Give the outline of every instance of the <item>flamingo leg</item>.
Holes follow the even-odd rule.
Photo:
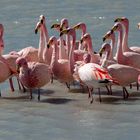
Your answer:
[[[70,84],[68,84],[67,82],[65,83],[68,89],[70,90]]]
[[[89,96],[91,99],[90,104],[94,103],[93,102],[93,95],[92,94],[93,88],[89,88],[88,86],[88,90]]]
[[[125,92],[126,94],[126,98],[130,97],[129,96],[129,94],[126,88],[124,87]]]
[[[30,95],[29,99],[32,100],[32,89],[30,89]]]
[[[11,91],[14,92],[15,91],[14,88],[13,84],[12,77],[10,77],[9,80]]]
[[[107,93],[109,96],[111,94],[109,89],[108,86],[105,86],[108,92]]]
[[[21,87],[19,79],[17,77],[17,79],[19,90],[21,90]]]
[[[137,83],[137,90],[139,90],[139,83],[137,81],[136,85]]]
[[[110,94],[113,95],[111,84],[110,86],[109,84]]]
[[[38,87],[38,101],[40,101],[40,89]]]
[[[125,90],[123,86],[123,99],[125,99]]]
[[[101,97],[100,88],[98,88],[99,98],[100,103],[101,101]]]
[[[132,89],[132,84],[130,84],[130,89]]]

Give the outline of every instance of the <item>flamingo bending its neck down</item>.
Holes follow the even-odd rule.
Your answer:
[[[119,22],[120,23],[124,26],[125,30],[124,32],[123,45],[122,43],[123,47],[123,52],[135,52],[140,54],[140,46],[134,46],[128,47],[128,38],[129,26],[129,22],[128,18],[124,17],[120,17],[122,18],[117,18],[116,17],[115,22]]]
[[[27,62],[25,58],[19,57],[16,61],[17,67],[18,65],[19,75],[19,79],[25,87],[29,88],[30,90],[30,99],[32,99],[32,89],[33,89],[37,88],[38,90],[38,100],[40,100],[40,88],[44,86],[48,83],[49,83],[51,75],[50,77],[50,70],[48,65],[42,63],[36,62]]]

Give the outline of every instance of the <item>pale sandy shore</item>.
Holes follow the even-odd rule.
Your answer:
[[[26,140],[24,139],[33,140],[92,140],[103,140],[134,139],[140,139],[139,131],[140,127],[140,91],[137,91],[135,86],[130,90],[128,86],[127,88],[130,94],[130,96],[127,100],[123,100],[122,91],[120,87],[113,87],[113,95],[107,95],[106,89],[101,89],[102,97],[102,101],[100,104],[97,92],[94,95],[94,101],[92,105],[89,102],[88,96],[86,92],[83,93],[79,86],[72,86],[72,88],[69,92],[64,84],[60,83],[55,80],[53,84],[49,84],[44,87],[41,91],[41,100],[39,103],[37,100],[37,95],[35,90],[33,93],[34,98],[31,102],[28,98],[28,93],[23,93],[18,91],[18,90],[14,93],[10,93],[9,90],[2,91],[2,96],[0,100],[0,140]]]

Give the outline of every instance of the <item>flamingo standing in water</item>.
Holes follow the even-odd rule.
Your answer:
[[[122,25],[120,23],[116,23],[112,28],[113,31],[117,31],[118,33],[118,46],[116,56],[117,62],[120,64],[129,65],[127,66],[132,66],[132,67],[140,69],[140,54],[133,52],[125,52],[121,51],[123,50],[122,42],[123,36],[123,32]]]
[[[48,48],[53,47],[53,51],[51,64],[50,66],[55,77],[61,82],[67,83],[67,85],[73,81],[73,75],[72,77],[74,66],[73,51],[74,50],[75,42],[75,37],[74,30],[70,29],[67,30],[63,31],[62,31],[60,36],[62,36],[65,32],[69,33],[69,35],[72,35],[72,40],[73,44],[70,51],[69,58],[70,59],[59,59],[59,50],[56,37],[52,36],[49,40],[48,44]],[[69,85],[68,88],[70,88]]]
[[[66,48],[66,42],[63,38],[63,36],[60,36],[58,40],[59,52],[59,59],[68,59],[68,55],[66,51],[67,51]],[[52,25],[51,28],[52,29],[56,29],[60,34],[60,24],[56,23]]]
[[[87,45],[83,45],[88,47],[87,49],[86,47],[87,52],[91,55],[91,61],[92,63],[96,63],[99,64],[100,62],[100,58],[99,54],[95,54],[92,46],[92,41],[91,37],[89,33],[88,33],[84,34],[84,35],[81,39],[81,43],[85,43]]]
[[[49,66],[45,64],[37,62],[27,62],[25,58],[19,57],[16,61],[17,67],[18,65],[19,75],[19,79],[22,83],[23,85],[29,89],[30,89],[30,99],[32,99],[32,89],[33,89],[37,88],[38,90],[38,100],[40,100],[40,88],[44,86],[48,83],[50,82],[50,76],[51,78],[50,70]]]
[[[135,52],[140,54],[140,46],[134,46],[128,47],[128,39],[129,25],[129,20],[125,17],[120,17],[122,18],[117,18],[116,17],[115,22],[117,22],[121,23],[124,27],[125,28],[123,42],[122,47],[123,45],[123,52]]]
[[[117,64],[112,64],[108,66],[107,66],[103,64],[102,63],[102,67],[106,68],[111,77],[116,80],[119,85],[122,86],[123,90],[123,92],[124,100],[129,95],[125,87],[126,86],[130,85],[130,84],[138,81],[138,77],[140,73],[140,70],[137,69],[133,67],[129,66],[116,63]],[[103,52],[106,52],[106,56],[105,58],[107,62],[109,55],[110,51],[111,53],[111,48],[110,44],[106,43],[104,43],[101,48],[99,52],[101,56]],[[103,62],[105,62],[104,60]]]

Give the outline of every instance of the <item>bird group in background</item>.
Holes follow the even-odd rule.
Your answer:
[[[0,83],[4,82],[5,80],[10,79],[10,86],[12,91],[14,91],[14,85],[13,87],[12,77],[16,76],[18,81],[19,89],[28,89],[30,92],[30,99],[32,99],[32,89],[38,89],[38,100],[40,100],[40,88],[46,85],[50,82],[53,84],[53,79],[55,79],[62,83],[64,83],[69,90],[75,81],[79,83],[80,87],[87,88],[89,98],[91,104],[94,100],[93,96],[93,92],[98,89],[100,103],[101,101],[101,88],[106,88],[108,94],[112,94],[112,86],[116,85],[122,87],[123,98],[126,99],[129,97],[129,93],[126,88],[136,82],[138,91],[139,87],[140,81],[140,46],[135,46],[129,47],[128,42],[129,20],[125,17],[116,18],[114,21],[114,24],[110,29],[103,37],[103,41],[102,45],[99,49],[99,53],[95,53],[91,35],[87,31],[87,27],[85,23],[81,22],[77,23],[76,25],[70,26],[69,25],[68,19],[64,18],[58,23],[54,23],[50,28],[56,30],[58,35],[49,36],[48,28],[46,24],[46,19],[44,15],[40,15],[39,19],[35,27],[35,34],[39,33],[39,43],[38,48],[30,46],[22,49],[19,51],[12,51],[7,54],[3,54],[4,46],[5,48],[3,36],[4,32],[4,28],[2,24],[0,24]],[[77,30],[81,30],[81,35],[79,40],[76,34],[78,34]],[[138,28],[140,28],[140,23],[138,23]],[[109,39],[110,43],[108,41]]]

